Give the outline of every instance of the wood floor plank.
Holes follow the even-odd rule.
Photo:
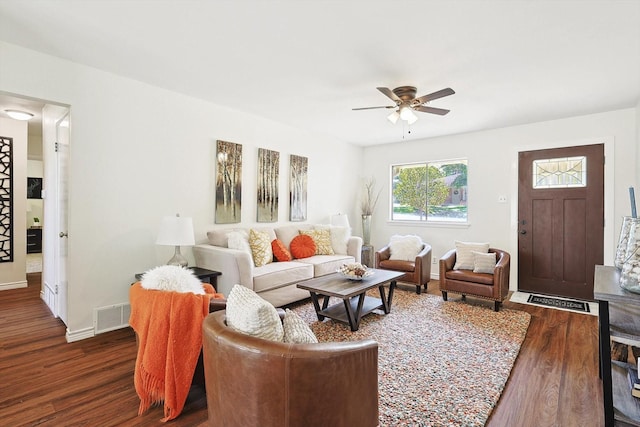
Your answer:
[[[29,287],[0,292],[0,344],[0,425],[21,426],[56,426],[76,425],[99,426],[161,426],[162,407],[154,407],[141,416],[137,415],[139,401],[133,386],[133,375],[136,353],[135,335],[130,328],[113,331],[74,343],[65,343],[65,325],[53,317],[39,295],[41,278],[39,274],[29,274]],[[521,427],[571,426],[596,427],[603,425],[602,396],[597,363],[597,317],[521,304],[506,302],[503,307],[529,312],[532,316],[530,327],[505,389],[486,425],[490,427],[516,426]],[[194,386],[190,392],[184,411],[179,418],[171,422],[171,426],[198,426],[207,421],[206,396],[203,388]],[[429,284],[429,293],[440,295],[436,281]],[[408,287],[400,292],[413,292],[414,288]],[[490,309],[493,303],[485,302]]]

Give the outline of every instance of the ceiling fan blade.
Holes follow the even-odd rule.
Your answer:
[[[368,107],[352,108],[352,110],[360,110],[379,109],[385,109],[396,108],[395,104],[394,106],[384,106]]]
[[[377,87],[378,90],[386,96],[392,100],[397,103],[402,102],[402,101],[393,91],[388,88],[384,87]]]
[[[450,112],[450,110],[419,105],[414,107],[413,108],[418,111],[435,114],[440,115],[445,115]]]
[[[418,103],[422,104],[430,101],[454,94],[455,93],[453,89],[449,88],[446,88],[435,92],[415,99]]]

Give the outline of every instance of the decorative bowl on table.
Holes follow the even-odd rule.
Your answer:
[[[352,280],[361,280],[365,278],[369,277],[374,274],[374,270],[367,268],[367,266],[360,263],[351,263],[347,264],[343,264],[336,272],[345,278]]]

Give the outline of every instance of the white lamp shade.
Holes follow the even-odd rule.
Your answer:
[[[331,216],[330,221],[331,225],[336,226],[340,226],[350,228],[350,226],[347,214],[337,214]]]
[[[157,239],[156,244],[160,245],[183,246],[189,246],[195,244],[194,232],[193,227],[192,218],[188,217],[168,216],[163,218]]]

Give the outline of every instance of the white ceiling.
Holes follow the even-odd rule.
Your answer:
[[[325,133],[347,142],[365,145],[431,137],[508,126],[636,106],[640,99],[640,0],[507,0],[331,1],[301,0],[284,1],[126,0],[0,0],[0,40],[67,59],[314,132]],[[407,135],[401,124],[391,125],[385,118],[389,110],[351,111],[354,107],[392,105],[375,87],[394,87],[404,85],[417,86],[419,96],[450,86],[457,94],[431,102],[433,106],[452,110],[447,116],[418,113],[419,119]]]

